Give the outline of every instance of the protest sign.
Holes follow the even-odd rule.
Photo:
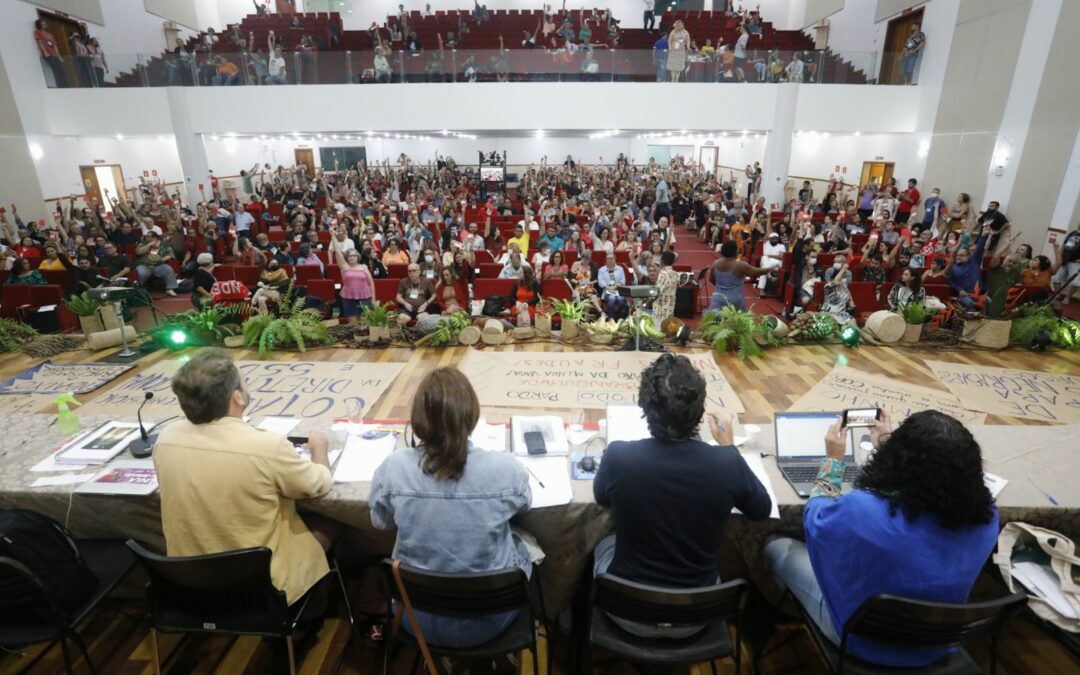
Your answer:
[[[121,374],[133,368],[132,364],[86,363],[64,364],[54,364],[50,361],[45,361],[11,378],[0,383],[0,394],[58,394],[70,392],[77,394],[89,392],[97,389]]]
[[[1080,423],[1080,375],[1073,375],[934,361],[925,361],[938,379],[963,401],[967,407],[1001,416],[1038,420],[1053,423]]]

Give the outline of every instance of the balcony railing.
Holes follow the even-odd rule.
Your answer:
[[[260,86],[264,85],[489,82],[505,81],[630,82],[765,83],[791,82],[837,84],[864,84],[874,80],[877,54],[872,52],[834,54],[828,51],[750,51],[746,59],[736,60],[727,55],[692,53],[683,58],[681,70],[676,56],[651,50],[609,49],[546,50],[538,48],[507,50],[445,49],[413,53],[397,50],[381,57],[370,51],[289,52],[280,59],[268,62],[265,54],[221,53],[186,55],[109,55],[113,63],[135,64],[112,80],[85,59],[66,57],[42,63],[48,87]]]

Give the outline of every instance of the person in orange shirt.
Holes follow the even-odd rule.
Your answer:
[[[227,60],[222,55],[215,58],[216,71],[217,73],[212,79],[213,86],[234,85],[238,84],[239,78],[239,70],[237,66]]]

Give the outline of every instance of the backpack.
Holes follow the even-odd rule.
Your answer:
[[[29,510],[0,510],[0,556],[14,559],[29,569],[41,582],[45,593],[59,609],[69,611],[78,608],[97,588],[97,579],[84,562],[78,548],[68,531],[58,522],[48,517]]]
[[[484,303],[482,313],[485,316],[493,317],[498,316],[504,312],[506,308],[506,300],[503,296],[497,295],[491,295],[484,299]]]

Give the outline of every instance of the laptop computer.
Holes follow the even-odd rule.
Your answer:
[[[777,463],[781,473],[801,497],[808,498],[822,461],[826,456],[825,441],[826,433],[841,412],[776,412],[774,418]],[[854,482],[860,474],[860,467],[855,464],[854,443],[869,439],[869,429],[859,428],[847,435],[847,447],[845,455],[845,474],[842,480],[842,493],[848,493],[854,489]]]

